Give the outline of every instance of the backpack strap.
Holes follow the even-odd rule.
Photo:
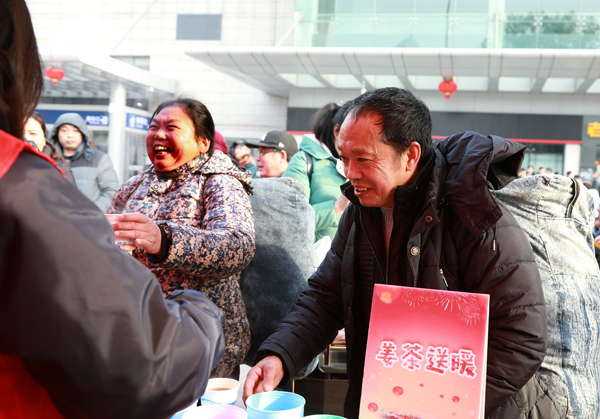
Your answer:
[[[304,152],[306,157],[307,163],[307,173],[309,181],[309,185],[310,184],[312,179],[313,165],[313,159],[311,155],[305,151]]]

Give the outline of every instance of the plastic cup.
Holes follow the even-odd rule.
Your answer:
[[[118,219],[121,214],[104,214],[107,220],[111,226],[115,224],[119,221]],[[133,245],[133,242],[129,239],[121,239],[117,240],[115,237],[115,244],[119,246],[120,247],[122,246]]]
[[[183,414],[182,419],[248,419],[248,414],[244,410],[236,406],[213,404],[214,405],[201,406],[188,410]]]
[[[201,398],[201,405],[204,406],[213,404],[226,405],[235,405],[238,395],[239,383],[237,380],[228,378],[214,378],[209,380],[205,391]]]
[[[266,392],[258,393],[251,396],[246,400],[246,407],[249,419],[299,419],[303,417],[304,413],[305,399],[301,396],[294,393],[277,391]]]
[[[195,400],[191,405],[184,409],[180,411],[173,415],[170,419],[182,419],[183,414],[188,411],[192,409],[196,408],[198,400]]]
[[[317,414],[319,415],[314,415],[306,416],[303,418],[322,419],[347,419],[345,418],[340,416],[324,414]]]

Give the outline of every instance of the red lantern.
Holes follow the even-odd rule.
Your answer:
[[[59,80],[63,79],[65,75],[64,71],[62,69],[55,67],[53,67],[46,70],[46,76],[50,78],[52,81],[52,85],[57,85]]]
[[[451,77],[447,77],[439,84],[438,88],[440,92],[444,94],[446,99],[449,99],[451,94],[455,93],[457,90],[457,86],[456,84]]]

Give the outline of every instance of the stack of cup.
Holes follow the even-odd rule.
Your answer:
[[[280,391],[267,392],[257,393],[251,396],[246,400],[246,404],[248,419],[298,419],[303,418],[304,414],[305,399],[300,395],[292,393]]]

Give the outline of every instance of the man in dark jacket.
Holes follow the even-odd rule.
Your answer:
[[[249,372],[243,396],[272,389],[281,381],[285,382],[331,342],[340,328],[346,328],[349,388],[345,404],[345,416],[351,419],[358,417],[372,296],[375,283],[490,294],[490,310],[485,410],[487,417],[503,418],[534,417],[542,408],[537,404],[550,403],[534,374],[543,361],[547,338],[546,314],[540,277],[528,240],[513,217],[491,195],[489,188],[500,188],[515,178],[524,156],[524,146],[496,137],[487,138],[473,132],[462,133],[431,144],[431,118],[426,105],[406,90],[385,87],[356,98],[340,131],[340,154],[349,181],[341,188],[351,202],[341,219],[331,250],[288,316],[273,335],[266,340],[257,353],[257,365]]]
[[[64,158],[68,160],[78,189],[98,206],[102,212],[106,213],[119,186],[117,174],[108,155],[102,151],[92,148],[89,131],[84,119],[78,113],[64,113],[56,120],[50,136],[51,141],[59,148]]]

